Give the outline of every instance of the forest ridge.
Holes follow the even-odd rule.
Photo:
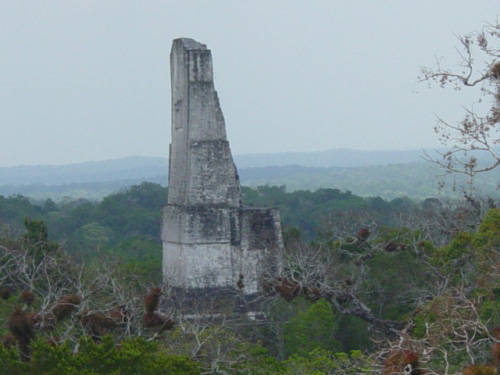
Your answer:
[[[386,199],[392,199],[405,196],[414,199],[424,199],[435,196],[459,197],[462,189],[454,190],[456,186],[464,186],[466,182],[465,176],[451,176],[443,177],[443,171],[431,163],[424,161],[420,151],[379,151],[368,152],[349,150],[332,150],[315,153],[288,153],[244,155],[236,156],[235,161],[239,169],[240,180],[243,185],[256,187],[262,185],[286,186],[288,191],[301,190],[315,190],[319,188],[334,188],[351,191],[355,194],[363,196],[379,196]],[[0,168],[0,194],[6,196],[20,194],[34,199],[43,200],[49,198],[58,201],[65,198],[77,199],[82,198],[96,200],[144,181],[167,185],[167,160],[163,158],[141,157],[130,157],[121,159],[57,166],[25,166]],[[498,177],[493,171],[476,176],[478,193],[494,197],[498,195]],[[444,188],[440,189],[438,183],[445,180]]]

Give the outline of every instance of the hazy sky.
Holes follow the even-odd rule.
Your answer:
[[[322,150],[333,148],[384,149],[418,148],[437,145],[432,130],[436,113],[452,119],[460,115],[460,102],[466,103],[472,97],[463,91],[458,98],[452,91],[432,89],[416,82],[420,66],[433,64],[437,56],[445,56],[450,63],[456,62],[456,34],[477,30],[483,22],[494,22],[500,12],[499,0],[378,0],[351,1],[329,0],[202,1],[110,0],[0,0],[0,166],[27,164],[57,164],[135,155],[167,156],[170,139],[170,94],[169,55],[172,38],[191,37],[206,44],[213,54],[216,88],[219,93],[233,154],[243,153]]]

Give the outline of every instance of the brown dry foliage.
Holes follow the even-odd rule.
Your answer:
[[[40,314],[35,312],[30,312],[32,313],[27,313],[27,316],[33,326],[39,323],[40,323],[41,319],[41,315]]]
[[[11,334],[6,334],[8,335],[4,335],[1,340],[1,343],[4,347],[9,348],[13,347],[16,343],[16,339],[15,336]]]
[[[24,304],[28,305],[30,305],[34,302],[35,296],[33,292],[28,290],[24,290],[21,294],[20,297],[20,299]]]
[[[6,287],[2,287],[4,288],[0,288],[0,298],[7,300],[9,297],[10,299],[11,292],[10,294],[10,289]]]
[[[496,367],[500,367],[500,343],[494,343],[491,350],[492,358],[493,362]]]
[[[393,350],[388,356],[384,362],[384,365],[382,375],[389,375],[402,374],[404,370],[407,365],[412,365],[412,370],[411,375],[417,375],[422,373],[418,368],[419,364],[419,358],[418,354],[412,351],[408,350]]]
[[[74,312],[78,305],[80,304],[81,300],[79,296],[72,294],[62,296],[54,307],[53,306],[52,312],[58,321],[62,320],[70,316],[72,312]]]
[[[359,241],[366,241],[370,235],[370,232],[368,228],[364,227],[363,227],[357,232],[356,236]]]
[[[160,297],[162,293],[161,288],[156,287],[151,289],[150,293],[145,297],[144,301],[145,305],[145,309],[147,313],[152,313],[158,308],[159,302]]]
[[[30,341],[34,336],[33,325],[31,320],[29,316],[23,311],[19,307],[15,307],[8,320],[8,327],[10,332],[19,340]]]
[[[19,348],[22,360],[28,360],[30,353],[30,341],[34,338],[34,334],[33,325],[31,320],[27,314],[18,307],[15,307],[8,320],[8,328],[12,335],[16,338]]]
[[[498,340],[500,340],[500,326],[496,327],[494,327],[491,331],[491,335]]]
[[[491,69],[491,75],[496,79],[500,79],[500,62],[497,62]]]
[[[279,278],[273,281],[267,281],[263,283],[263,289],[265,293],[269,295],[278,294],[288,302],[292,301],[292,300],[301,295],[302,295],[309,300],[314,302],[321,298],[321,292],[319,288],[313,287],[301,286],[298,282],[284,278]]]
[[[319,300],[321,297],[321,293],[319,289],[314,287],[309,287],[311,288],[305,288],[303,289],[305,297],[309,300],[313,302]]]
[[[461,330],[464,322],[468,322],[475,321],[476,318],[475,313],[470,304],[468,304],[458,296],[443,295],[435,298],[427,305],[422,307],[422,311],[431,314],[435,320],[429,329],[429,342],[433,345],[439,345],[442,341],[454,336],[454,332],[456,329]]]
[[[95,337],[99,337],[109,332],[116,327],[116,322],[110,317],[100,312],[91,312],[79,317],[84,327]]]
[[[122,324],[127,322],[130,318],[130,312],[126,309],[124,305],[121,305],[109,311],[108,316],[117,324]]]
[[[286,279],[281,279],[280,277],[274,287],[274,290],[287,301],[289,302],[299,295],[301,288],[297,282]]]
[[[493,343],[491,351],[492,357],[493,362],[496,367],[500,367],[500,343],[498,342],[494,342],[496,343]],[[500,327],[496,327],[492,329],[492,336],[496,338],[494,339],[500,340]]]
[[[487,365],[468,365],[463,371],[463,375],[495,375],[497,374],[496,369],[495,367]]]
[[[405,250],[406,247],[405,244],[393,242],[392,241],[388,243],[387,243],[384,248],[385,251],[388,252],[400,251]]]
[[[145,327],[150,328],[155,328],[161,331],[172,329],[175,324],[174,320],[168,317],[166,317],[158,313],[152,312],[148,312],[143,315],[143,323]]]
[[[41,329],[45,331],[50,331],[55,329],[57,324],[57,319],[53,313],[49,312],[49,313],[42,314],[40,313],[36,314],[33,318],[37,320],[33,322],[35,323],[38,329]]]

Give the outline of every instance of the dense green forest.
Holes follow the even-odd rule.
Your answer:
[[[499,259],[500,237],[500,212],[493,201],[470,200],[442,202],[432,198],[418,203],[405,199],[364,198],[334,189],[286,192],[284,187],[243,188],[244,204],[279,207],[283,222],[286,251],[283,271],[278,275],[267,275],[265,280],[266,320],[258,322],[243,317],[211,320],[179,318],[174,311],[162,311],[157,302],[161,293],[168,300],[168,287],[150,289],[161,282],[161,246],[160,241],[161,209],[167,198],[166,189],[156,184],[144,183],[96,202],[83,200],[55,203],[49,200],[37,205],[23,196],[0,197],[0,337],[0,367],[5,374],[294,374],[349,374],[381,371],[387,375],[413,365],[412,373],[456,373],[468,366],[469,375],[492,374],[499,354],[498,339],[500,320]]]
[[[110,195],[98,202],[81,199],[57,204],[50,200],[37,204],[22,196],[0,197],[0,218],[3,230],[18,233],[22,230],[25,217],[45,221],[51,239],[61,244],[68,253],[88,261],[94,259],[96,255],[118,257],[124,262],[139,267],[136,271],[155,276],[153,280],[160,281],[161,242],[160,238],[161,216],[162,207],[166,204],[167,188],[151,183],[142,183],[122,192]],[[279,207],[286,233],[297,229],[303,239],[310,240],[324,236],[342,224],[344,234],[352,234],[364,225],[371,225],[375,222],[379,225],[396,226],[402,212],[417,211],[420,205],[403,198],[387,201],[377,197],[371,198],[364,198],[335,189],[320,189],[314,192],[308,191],[286,192],[285,187],[263,186],[255,188],[243,188],[243,203],[252,206],[264,206]],[[354,221],[348,216],[357,217]],[[336,225],[329,225],[333,221]]]

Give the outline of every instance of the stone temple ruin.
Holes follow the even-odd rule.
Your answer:
[[[185,289],[237,287],[238,281],[243,280],[243,294],[248,295],[257,293],[260,288],[260,278],[264,260],[279,259],[283,246],[279,213],[277,209],[246,207],[242,205],[239,179],[227,139],[224,118],[214,86],[211,51],[203,44],[187,38],[174,39],[171,52],[172,142],[170,146],[169,167],[168,202],[164,208],[162,233],[163,249],[163,278],[170,286]]]

